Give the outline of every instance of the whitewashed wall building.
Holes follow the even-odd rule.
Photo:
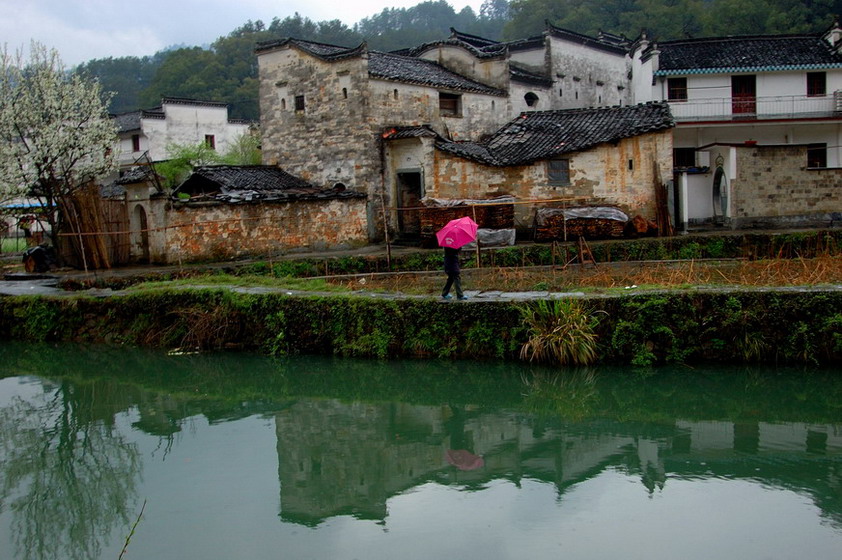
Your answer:
[[[842,220],[842,197],[840,193],[842,158],[842,30],[837,23],[823,34],[709,38],[651,43],[643,37],[631,47],[632,85],[635,101],[656,100],[668,101],[677,125],[674,131],[675,166],[678,170],[678,223],[688,224],[714,222],[734,227],[804,225],[827,225]]]
[[[117,148],[121,168],[130,165],[146,153],[152,162],[168,159],[167,147],[172,144],[187,145],[195,145],[203,142],[220,152],[224,152],[241,136],[249,131],[250,121],[230,119],[228,115],[228,107],[225,103],[169,97],[164,97],[159,107],[114,115],[118,130],[119,142]]]

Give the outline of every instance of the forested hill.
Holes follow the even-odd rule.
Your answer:
[[[448,37],[451,28],[497,40],[509,40],[540,34],[547,20],[562,28],[593,35],[602,30],[635,38],[645,29],[651,37],[662,40],[689,37],[819,32],[829,28],[835,14],[842,14],[842,0],[511,0],[485,0],[478,14],[468,7],[457,13],[445,0],[423,2],[411,8],[388,8],[359,22],[351,27],[337,20],[316,22],[297,14],[280,19],[276,17],[268,25],[261,21],[249,21],[206,47],[188,47],[174,48],[147,56],[94,59],[79,66],[77,71],[99,78],[105,91],[116,92],[109,110],[116,113],[157,106],[163,96],[182,97],[226,102],[231,106],[231,117],[257,120],[258,116],[257,63],[254,50],[256,42],[288,37],[293,37],[346,46],[355,46],[365,41],[371,49],[390,51]]]

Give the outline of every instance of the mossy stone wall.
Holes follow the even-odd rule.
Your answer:
[[[316,297],[292,297],[282,293],[246,294],[222,290],[173,289],[104,298],[74,297],[0,297],[0,337],[16,340],[122,344],[191,349],[244,349],[279,355],[303,353],[383,358],[416,357],[515,359],[528,334],[521,321],[520,303],[504,301],[444,303],[436,299],[386,299],[346,296]],[[599,313],[599,362],[642,365],[712,361],[736,363],[839,363],[842,359],[842,291],[763,290],[756,291],[700,292],[694,291],[636,295],[581,300],[591,313]]]

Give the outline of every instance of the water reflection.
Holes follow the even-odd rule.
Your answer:
[[[651,375],[614,371],[555,372],[524,369],[521,365],[411,362],[384,363],[308,358],[275,361],[251,355],[167,356],[142,350],[8,345],[0,345],[0,529],[8,525],[12,550],[0,556],[31,559],[116,557],[142,498],[154,491],[141,475],[156,457],[156,471],[176,472],[161,458],[180,446],[179,436],[200,417],[212,428],[256,416],[273,424],[278,482],[260,490],[285,525],[325,528],[332,519],[374,520],[387,528],[398,506],[411,492],[428,492],[431,487],[446,487],[481,494],[504,483],[519,488],[539,483],[553,490],[560,508],[575,489],[608,474],[621,473],[650,496],[665,495],[687,483],[716,480],[748,482],[798,493],[816,505],[827,524],[842,535],[842,379],[819,372],[778,372],[751,370],[659,371]],[[212,461],[195,469],[220,469]],[[174,488],[194,482],[180,479]]]
[[[385,520],[389,498],[430,481],[479,489],[493,480],[506,479],[518,483],[525,478],[553,483],[560,497],[570,488],[606,470],[617,469],[638,478],[648,492],[667,491],[670,479],[747,479],[809,495],[833,523],[842,524],[842,432],[837,424],[676,420],[670,423],[646,424],[605,419],[574,422],[551,422],[515,412],[485,411],[469,407],[344,403],[336,400],[300,401],[276,416],[280,466],[282,518],[314,526],[331,517],[350,513],[361,518]],[[449,454],[453,448],[464,446],[484,461],[481,467],[466,470],[452,464]]]
[[[115,526],[128,520],[130,502],[135,496],[136,482],[141,470],[138,452],[113,426],[113,415],[130,404],[114,383],[81,386],[65,381],[52,382],[44,381],[40,392],[27,399],[20,397],[5,401],[0,409],[0,510],[11,511],[11,535],[17,558],[36,559],[58,558],[89,559],[99,557],[102,540],[109,538]]]

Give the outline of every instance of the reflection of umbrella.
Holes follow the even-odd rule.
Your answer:
[[[446,452],[447,461],[461,470],[466,471],[475,470],[484,466],[484,461],[482,457],[474,454],[466,450],[456,450],[448,449]]]
[[[448,247],[456,249],[476,239],[478,225],[468,216],[458,219],[452,220],[436,233],[436,235],[439,245],[443,247]]]

